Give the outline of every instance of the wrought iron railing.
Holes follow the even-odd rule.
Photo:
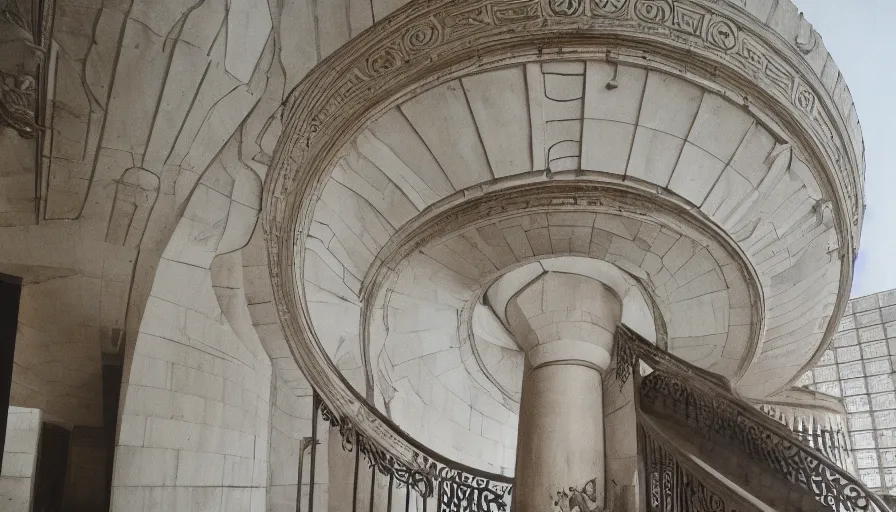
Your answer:
[[[822,508],[839,512],[890,512],[884,502],[853,477],[810,446],[804,445],[794,433],[741,398],[726,379],[696,367],[654,346],[626,326],[619,326],[616,337],[616,379],[622,386],[638,372],[636,391],[641,404],[658,404],[684,421],[694,432],[735,446],[759,466],[763,466],[787,481],[804,489]],[[348,418],[337,416],[315,392],[311,438],[303,442],[303,448],[310,447],[310,490],[306,506],[297,498],[296,511],[314,512],[315,469],[318,445],[318,418],[323,419],[338,432],[343,450],[354,454],[354,479],[352,483],[352,512],[375,511],[376,493],[386,491],[385,510],[392,512],[403,507],[405,511],[462,512],[505,512],[509,510],[513,478],[485,472],[448,460],[400,433],[415,450],[410,460],[399,460],[355,427]],[[695,464],[649,420],[641,416],[638,426],[639,446],[645,483],[644,495],[648,511],[741,512],[757,509],[754,502],[728,488],[702,466]],[[359,485],[361,463],[369,470],[369,489]],[[653,371],[641,379],[640,366],[643,361]]]
[[[818,418],[808,412],[801,416],[797,413],[777,405],[759,404],[757,408],[788,428],[805,444],[813,448],[829,458],[835,464],[853,474],[855,469],[850,448],[844,417],[833,419],[829,416]]]
[[[308,444],[311,448],[310,462],[311,466],[310,487],[307,511],[314,512],[314,492],[316,457],[318,441],[317,421],[318,415],[338,431],[344,451],[354,453],[355,457],[352,487],[352,512],[360,512],[361,492],[370,492],[366,497],[369,511],[374,512],[378,476],[387,479],[385,487],[387,492],[385,511],[394,511],[393,503],[403,501],[405,512],[416,511],[418,498],[423,512],[427,512],[431,502],[435,501],[435,512],[505,512],[509,509],[513,478],[485,472],[449,460],[419,445],[408,437],[408,442],[417,448],[410,462],[399,460],[353,426],[351,421],[334,413],[315,392],[312,431],[312,436]],[[370,489],[360,489],[359,481],[362,462],[370,471]],[[301,499],[297,499],[296,512],[303,510]]]
[[[738,396],[726,379],[696,367],[656,347],[626,326],[620,326],[616,335],[617,379],[623,384],[637,371],[642,360],[654,371],[642,379],[638,390],[641,402],[662,402],[666,409],[682,417],[695,432],[719,439],[737,447],[755,462],[775,472],[781,477],[807,491],[825,508],[839,512],[854,512],[859,511],[888,512],[889,510],[880,498],[865,487],[861,482],[814,449],[804,444],[787,428],[755,408]]]
[[[675,443],[666,439],[660,431],[653,428],[644,421],[638,424],[639,446],[646,484],[646,498],[645,509],[649,512],[683,511],[694,512],[753,512],[759,509],[750,503],[694,464],[688,464],[688,458],[676,448]]]

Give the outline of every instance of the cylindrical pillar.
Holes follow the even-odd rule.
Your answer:
[[[584,499],[592,506],[579,509],[587,512],[604,505],[604,443],[601,374],[593,368],[565,364],[543,366],[529,371],[524,380],[521,404],[515,480],[512,511],[571,510],[576,500]],[[568,508],[560,504],[564,501],[569,504]]]
[[[602,373],[609,363],[614,334],[621,317],[621,302],[614,292],[595,279],[569,274],[547,273],[529,284],[507,304],[507,318],[514,335],[526,353],[526,369],[522,391],[515,481],[512,509],[518,512],[578,509],[583,512],[603,510],[605,505],[605,481],[604,416],[602,400]]]

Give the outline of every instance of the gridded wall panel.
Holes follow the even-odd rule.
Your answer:
[[[896,290],[850,300],[831,347],[824,354],[816,368],[804,375],[796,384],[841,398],[847,411],[851,442],[859,475],[867,486],[881,493],[896,494],[896,391],[894,367],[896,360]]]

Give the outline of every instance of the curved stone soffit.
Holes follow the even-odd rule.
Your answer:
[[[656,288],[658,283],[665,307],[664,316],[680,320],[674,325],[678,354],[730,377],[741,376],[758,353],[763,303],[756,273],[731,239],[708,221],[695,221],[693,213],[676,202],[652,195],[652,191],[616,183],[602,183],[597,176],[559,173],[549,182],[538,172],[482,184],[481,195],[471,198],[457,193],[437,203],[394,233],[372,263],[359,293],[326,270],[339,267],[344,258],[320,250],[326,246],[339,248],[339,238],[328,232],[322,244],[318,238],[328,225],[313,223],[306,255],[309,271],[306,285],[313,329],[323,350],[359,395],[368,390],[367,402],[376,406],[416,440],[460,462],[491,471],[512,467],[513,459],[503,460],[455,449],[432,436],[431,424],[464,426],[471,409],[503,425],[515,425],[516,402],[491,382],[475,362],[467,361],[463,314],[466,300],[471,300],[503,271],[511,269],[552,256],[585,256],[610,263]],[[489,248],[480,234],[502,224],[512,229],[529,223],[535,229],[531,251],[515,255],[508,246]],[[690,332],[681,309],[701,310],[701,317],[713,317],[715,306],[723,306],[722,325],[707,323],[708,332]],[[513,449],[515,437],[494,434],[481,440],[472,421],[469,431],[462,431],[472,452],[493,440]],[[452,406],[432,408],[433,387],[442,387]],[[705,302],[687,296],[708,281],[714,282]],[[588,240],[578,240],[565,231],[588,230]],[[412,410],[415,395],[422,397],[424,410]],[[437,414],[441,419],[421,424],[419,419]],[[683,285],[664,286],[674,275]],[[346,345],[358,351],[346,360]],[[433,270],[431,275],[416,275],[415,270]],[[458,347],[465,364],[458,366]],[[336,229],[333,219],[323,219]],[[542,242],[535,244],[536,231]],[[418,264],[420,259],[435,265]]]
[[[768,310],[770,348],[793,347],[788,324],[803,312],[786,290],[831,261],[823,234],[834,229],[814,177],[797,152],[781,142],[791,138],[773,126],[766,126],[720,96],[664,72],[591,60],[513,65],[462,78],[428,90],[382,115],[343,149],[315,207],[306,243],[304,286],[314,288],[311,313],[328,353],[359,390],[367,355],[364,329],[344,330],[343,326],[368,325],[354,318],[370,298],[361,299],[362,279],[369,283],[369,268],[388,256],[380,250],[391,243],[398,228],[418,216],[434,218],[436,213],[469,197],[526,182],[546,181],[542,169],[573,170],[571,177],[591,183],[600,175],[623,177],[627,182],[667,188],[679,201],[698,205],[705,224],[714,222],[731,232],[756,267],[774,309]],[[485,247],[479,261],[501,262],[510,249],[488,246],[515,238],[529,246],[520,232],[502,234],[496,226],[469,243]],[[816,310],[821,302],[836,302],[838,285],[828,276],[821,282],[825,293],[795,289],[813,312],[807,318],[827,320],[831,313]],[[641,252],[657,235],[647,230],[640,240],[623,225],[617,227],[630,252]],[[562,225],[549,238],[578,238],[561,244],[581,244],[581,225]],[[799,367],[809,359],[820,337],[804,342],[802,353],[789,355]],[[706,279],[690,285],[690,276],[677,276],[675,282],[708,292]],[[636,254],[630,268],[650,269],[650,261]],[[666,115],[667,103],[676,101],[678,116]],[[714,138],[719,129],[731,134],[721,144]],[[732,310],[740,316],[735,325],[746,325],[745,310]],[[552,172],[550,179],[570,179],[570,174]],[[771,360],[774,371],[781,360],[779,349]],[[738,376],[720,368],[716,370],[737,380]],[[656,276],[657,288],[664,286],[662,275]],[[334,322],[334,313],[340,313],[344,321]],[[373,380],[368,370],[368,392]],[[765,385],[779,386],[772,378]],[[317,315],[323,307],[333,311]],[[618,246],[617,256],[627,250]]]
[[[652,67],[677,70],[676,58],[687,57],[689,79],[702,81],[707,78],[748,94],[741,96],[780,114],[784,123],[809,146],[814,168],[832,170],[821,174],[822,187],[835,197],[834,212],[839,236],[849,255],[853,254],[861,217],[860,200],[861,173],[856,149],[860,143],[840,145],[838,141],[850,140],[850,130],[825,86],[799,54],[781,42],[780,37],[730,6],[666,0],[642,0],[615,2],[499,1],[447,1],[410,4],[346,45],[323,65],[315,69],[292,94],[285,113],[286,129],[265,187],[265,222],[278,311],[293,350],[317,385],[332,381],[332,368],[319,363],[326,360],[316,344],[296,343],[308,334],[309,317],[295,283],[295,255],[303,250],[292,243],[296,232],[306,233],[310,222],[309,199],[319,194],[325,172],[338,151],[362,125],[413,92],[478,69],[514,61],[538,60],[551,53],[556,58],[595,58],[603,55],[620,62],[645,62]],[[342,384],[328,392],[331,403],[348,413],[361,405]],[[622,38],[634,42],[642,51],[630,51],[616,47]],[[840,284],[851,283],[851,265],[844,265]],[[368,426],[377,434],[396,439],[377,425]],[[397,441],[396,452],[411,455],[405,443]],[[843,308],[842,297],[834,312]],[[563,51],[544,49],[563,46]]]
[[[476,349],[490,347],[471,343],[475,338],[472,325],[472,311],[491,284],[506,273],[537,261],[554,271],[589,274],[588,261],[608,262],[617,269],[621,283],[611,287],[624,298],[626,290],[634,288],[651,323],[650,330],[666,346],[663,322],[670,322],[668,346],[674,355],[735,380],[744,374],[758,350],[759,325],[751,325],[749,319],[758,317],[758,311],[752,311],[750,297],[760,297],[760,291],[747,288],[746,280],[737,278],[740,266],[716,240],[689,232],[685,235],[659,226],[670,221],[651,218],[648,211],[638,218],[619,213],[618,206],[600,208],[594,205],[563,208],[557,204],[538,213],[508,211],[502,219],[477,222],[471,211],[457,225],[461,229],[441,235],[402,260],[394,272],[388,262],[379,269],[390,274],[378,291],[368,293],[362,325],[371,324],[361,343],[370,351],[371,367],[382,369],[381,351],[386,350],[385,365],[399,365],[393,344],[398,340],[407,344],[412,337],[424,345],[432,335],[452,343],[425,357],[458,350],[470,374],[481,387],[489,387],[478,378],[478,366],[501,393],[514,401],[520,399],[496,380]],[[397,312],[426,322],[395,326]],[[695,322],[693,318],[713,318],[717,305],[729,310],[715,321]],[[490,200],[488,209],[497,210],[501,204]],[[539,199],[549,204],[550,190]],[[392,256],[383,254],[384,261],[393,261]],[[495,240],[505,238],[511,241],[500,244]],[[686,318],[684,310],[697,313]],[[653,314],[655,304],[662,314]],[[440,370],[452,369],[439,363]],[[683,283],[676,285],[672,275]],[[602,201],[613,204],[606,196]]]

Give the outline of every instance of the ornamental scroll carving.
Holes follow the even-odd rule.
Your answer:
[[[41,128],[37,121],[36,113],[39,85],[41,78],[41,65],[46,53],[42,33],[34,34],[33,22],[35,18],[42,19],[45,13],[38,10],[42,7],[52,13],[53,2],[19,2],[15,0],[0,0],[0,126],[12,127],[21,137],[30,139],[36,137]],[[24,10],[19,4],[28,5]]]
[[[642,359],[654,368],[654,372],[640,379],[639,396],[643,408],[656,408],[679,417],[698,435],[716,439],[721,443],[737,446],[755,461],[778,473],[783,478],[805,489],[821,504],[838,511],[888,511],[875,495],[866,489],[853,477],[832,463],[823,455],[807,447],[786,428],[742,400],[726,387],[726,382],[712,378],[711,374],[691,366],[652,345],[626,326],[617,328],[616,345],[616,378],[623,382],[630,378]],[[651,493],[667,490],[665,485],[651,481]],[[700,508],[695,510],[726,510],[713,508]]]
[[[406,464],[394,457],[352,426],[349,421],[334,414],[325,404],[321,403],[321,417],[339,431],[344,451],[354,452],[355,447],[368,463],[369,468],[393,479],[401,485],[411,488],[421,497],[425,499],[437,496],[439,508],[438,512],[504,512],[508,509],[512,487],[511,483],[495,481],[486,474],[475,474],[456,467],[449,461],[438,461],[424,454],[413,452],[413,464]]]
[[[591,479],[580,488],[570,487],[566,490],[560,490],[556,491],[556,496],[552,498],[552,510],[555,512],[605,512],[598,502],[597,489],[597,479]]]

